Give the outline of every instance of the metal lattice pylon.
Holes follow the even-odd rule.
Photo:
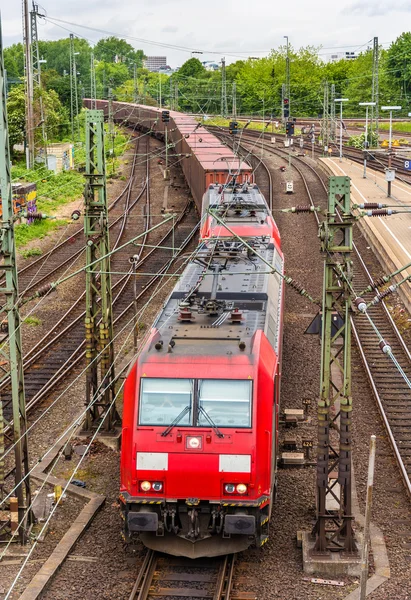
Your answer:
[[[75,56],[76,56],[74,45],[74,35],[70,33],[70,109],[71,125],[72,139],[73,143],[80,140],[80,133],[78,117],[79,112],[78,99],[77,76],[77,68]]]
[[[13,433],[14,455],[15,459],[14,467],[9,474],[2,473],[4,478],[0,483],[0,490],[4,490],[5,478],[14,473],[15,495],[18,500],[18,515],[19,521],[22,525],[19,530],[20,540],[24,543],[26,525],[31,523],[31,511],[26,509],[31,505],[29,476],[27,426],[21,334],[19,307],[18,280],[14,231],[14,217],[12,191],[9,140],[6,101],[6,86],[3,57],[3,50],[1,28],[0,24],[0,162],[0,185],[2,206],[1,229],[0,268],[1,278],[5,277],[5,282],[0,289],[0,294],[6,298],[2,309],[7,315],[7,335],[0,343],[0,359],[3,363],[8,364],[11,381],[12,407],[12,423],[4,417],[0,422],[0,436],[3,445],[4,437],[4,426],[11,426]]]
[[[228,114],[227,99],[226,76],[226,67],[225,58],[221,58],[221,63],[221,115],[224,119]]]
[[[111,431],[119,418],[114,404],[115,390],[112,302],[112,295],[110,269],[108,216],[104,145],[104,113],[99,110],[87,110],[86,115],[86,167],[85,210],[84,225],[86,240],[86,316],[85,320],[86,338],[86,359],[88,364],[86,376],[86,402],[88,406],[92,403],[87,412],[85,428],[89,432],[98,425],[105,416],[104,427],[105,431]],[[100,378],[97,376],[100,369]]]
[[[372,102],[376,102],[375,107],[373,105],[371,108],[371,118],[370,122],[371,140],[373,139],[373,133],[375,130],[375,134],[378,144],[379,124],[379,48],[378,37],[374,37],[373,42],[373,59],[372,82]]]
[[[318,404],[317,490],[317,520],[313,532],[316,538],[314,552],[343,551],[350,553],[356,552],[356,544],[354,540],[351,489],[352,465],[351,425],[352,419],[351,375],[351,307],[350,284],[352,276],[351,264],[353,219],[350,204],[350,177],[331,177],[327,217],[321,226],[320,233],[322,249],[325,254],[322,320],[320,396]],[[340,318],[339,324],[332,326],[337,314]],[[331,436],[330,429],[340,432]],[[337,217],[336,210],[340,212],[342,221]]]
[[[47,166],[47,138],[46,117],[42,94],[41,65],[38,40],[37,19],[39,15],[38,9],[38,5],[33,2],[33,9],[30,14],[31,32],[31,65],[32,69],[33,97],[34,101],[38,101],[40,122],[34,126],[41,125],[42,133],[42,144],[44,156],[44,162]]]

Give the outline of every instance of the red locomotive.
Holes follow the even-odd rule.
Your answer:
[[[155,322],[150,337],[128,375],[124,391],[123,431],[121,461],[121,502],[127,539],[138,534],[146,546],[172,554],[192,557],[211,556],[244,550],[252,544],[262,545],[268,538],[268,525],[276,488],[283,298],[282,272],[283,262],[278,231],[264,198],[254,184],[237,184],[235,178],[229,186],[210,186],[204,197],[204,209],[211,211],[202,230],[203,240]]]

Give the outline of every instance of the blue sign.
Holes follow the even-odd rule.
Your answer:
[[[409,170],[411,171],[411,160],[408,160],[404,161],[404,169]]]

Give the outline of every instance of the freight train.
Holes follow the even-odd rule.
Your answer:
[[[121,459],[120,502],[126,540],[139,536],[147,547],[171,554],[191,557],[214,556],[244,550],[252,545],[261,546],[267,541],[277,482],[278,439],[283,319],[283,257],[279,232],[265,199],[254,182],[250,165],[241,162],[211,134],[207,134],[207,153],[197,138],[198,124],[186,116],[170,111],[175,147],[188,156],[183,168],[202,217],[199,245],[157,318],[136,362],[132,366],[125,381]],[[161,127],[156,108],[127,105],[113,109],[142,129],[153,131],[153,123]],[[106,108],[101,100],[97,108]]]

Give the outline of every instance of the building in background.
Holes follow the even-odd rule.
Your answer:
[[[219,70],[221,65],[213,61],[206,61],[202,62],[203,65],[207,71],[214,71]]]
[[[143,63],[145,68],[150,71],[155,72],[156,72],[167,67],[167,57],[165,56],[148,56],[144,59]]]

